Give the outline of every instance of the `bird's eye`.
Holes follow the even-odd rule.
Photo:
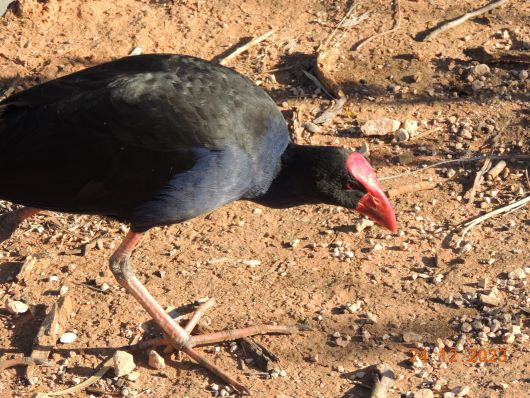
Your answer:
[[[343,188],[346,190],[353,190],[354,186],[352,182],[346,182],[343,184]]]

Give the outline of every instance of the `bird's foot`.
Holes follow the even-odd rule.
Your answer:
[[[289,326],[281,325],[260,325],[237,329],[193,335],[192,333],[198,325],[201,329],[205,329],[198,324],[201,318],[215,303],[214,299],[209,299],[198,308],[192,315],[188,322],[184,327],[185,332],[190,336],[185,347],[180,347],[176,345],[174,340],[168,337],[151,339],[140,343],[137,348],[143,349],[156,346],[165,346],[187,353],[200,364],[208,369],[219,377],[227,382],[238,391],[248,393],[247,389],[236,381],[221,369],[210,363],[200,354],[193,350],[191,356],[188,350],[198,346],[205,346],[223,342],[236,340],[256,335],[267,334],[290,334],[302,331],[311,330],[305,325],[293,325]]]
[[[300,327],[270,326],[255,326],[242,329],[190,336],[191,332],[195,327],[206,310],[214,304],[214,300],[209,300],[198,308],[184,328],[175,322],[149,292],[134,274],[133,270],[129,261],[130,254],[141,237],[141,233],[130,231],[111,257],[110,262],[110,268],[116,279],[129,293],[133,295],[163,331],[168,338],[167,343],[186,354],[199,364],[223,380],[238,392],[249,394],[249,390],[232,377],[212,363],[207,358],[195,351],[194,347],[200,345],[211,344],[257,334],[270,333],[292,333],[301,329]]]
[[[187,345],[188,347],[205,346],[223,342],[232,341],[251,336],[267,334],[291,334],[302,331],[310,331],[311,329],[306,325],[301,324],[291,325],[257,325],[244,328],[234,329],[216,332],[210,332],[192,335],[192,334],[205,312],[215,305],[215,300],[212,298],[199,306],[185,326],[183,330],[190,335]],[[142,347],[163,346],[161,345],[174,346],[172,339],[166,336],[162,338],[156,338],[142,342]],[[204,330],[204,326],[200,328]]]

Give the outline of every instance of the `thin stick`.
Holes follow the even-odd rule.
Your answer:
[[[19,357],[17,358],[0,361],[0,372],[8,368],[19,366],[28,366],[32,365],[43,366],[49,366],[49,362],[45,360],[39,358],[25,357]]]
[[[468,158],[461,158],[438,162],[409,172],[399,174],[392,176],[380,177],[379,179],[380,181],[393,179],[402,177],[414,174],[428,169],[437,167],[448,164],[464,162],[473,162],[483,160],[487,158],[494,160],[499,160],[503,159],[510,160],[526,160],[530,159],[530,155],[500,155],[496,156],[480,156]]]
[[[403,194],[415,192],[419,191],[424,190],[434,189],[438,184],[436,182],[426,181],[423,181],[415,183],[406,185],[391,189],[387,191],[389,197],[395,197]]]
[[[400,9],[399,0],[394,0],[394,13],[393,17],[394,21],[391,29],[383,32],[378,33],[363,40],[356,45],[353,49],[353,51],[359,51],[368,43],[374,39],[389,34],[396,32],[399,28],[400,22]]]
[[[312,74],[308,72],[303,69],[300,70],[319,88],[327,95],[332,99],[335,99],[335,97],[331,94],[329,92],[320,81],[319,79]]]
[[[305,330],[306,330],[303,326],[297,325],[290,326],[278,325],[259,325],[238,329],[228,330],[201,335],[191,336],[188,344],[192,347],[203,345],[209,345],[226,341],[232,341],[244,337],[248,337],[256,335],[276,333],[283,334],[290,334]]]
[[[387,364],[383,363],[376,366],[376,373],[374,376],[374,386],[370,396],[370,398],[386,398],[389,388],[393,385],[395,376],[393,371]]]
[[[99,370],[93,375],[84,381],[73,387],[58,391],[46,393],[45,396],[58,396],[70,394],[73,394],[84,389],[85,389],[99,380],[111,369],[113,368],[113,355],[104,362]]]
[[[465,227],[460,238],[456,243],[456,247],[459,247],[465,236],[469,231],[471,229],[477,225],[488,219],[500,214],[521,208],[530,202],[530,196],[527,197],[506,206],[497,209],[485,214],[463,224]]]
[[[432,38],[445,31],[455,27],[469,20],[492,10],[505,4],[509,0],[497,0],[487,5],[449,21],[442,22],[439,26],[426,35],[421,41],[425,41]]]
[[[261,36],[255,38],[249,42],[242,46],[238,48],[233,52],[219,61],[219,64],[224,65],[225,65],[231,60],[247,50],[265,40],[274,33],[274,30],[271,30]]]
[[[257,335],[268,334],[292,334],[297,332],[310,330],[304,325],[258,325],[239,329],[235,329],[216,332],[209,332],[205,334],[191,336],[188,346],[193,347],[214,344],[227,341],[233,341]],[[142,350],[150,347],[174,344],[174,341],[166,337],[160,337],[142,341],[136,344],[122,347],[122,349],[135,350]]]
[[[482,167],[477,173],[472,187],[469,192],[468,201],[468,203],[471,203],[474,199],[476,192],[476,191],[481,183],[485,174],[490,170],[492,162],[490,158],[488,157],[485,161]]]
[[[357,7],[358,4],[355,0],[352,5],[346,14],[335,28],[326,41],[322,47],[322,49],[326,49],[337,32],[339,28],[341,28],[344,22],[351,14]]]
[[[186,333],[191,334],[191,333],[199,321],[206,311],[207,311],[215,305],[215,299],[211,298],[206,301],[206,302],[199,306],[190,319],[186,325],[184,329]]]

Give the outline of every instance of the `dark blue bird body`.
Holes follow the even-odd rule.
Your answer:
[[[33,207],[68,212],[105,215],[130,223],[135,230],[145,230],[153,226],[173,223],[189,219],[241,198],[252,198],[265,194],[281,168],[281,157],[289,143],[288,129],[280,112],[267,94],[244,77],[229,69],[191,57],[171,55],[147,55],[125,58],[91,68],[39,85],[10,97],[0,103],[0,198]]]
[[[249,392],[246,388],[194,350],[194,346],[213,340],[217,342],[263,332],[263,327],[227,331],[208,336],[190,336],[190,332],[211,301],[200,307],[184,329],[173,320],[134,274],[129,259],[143,232],[154,226],[171,224],[190,219],[233,201],[246,198],[270,207],[288,207],[310,203],[330,203],[357,210],[393,232],[397,230],[395,214],[369,163],[361,154],[337,147],[296,145],[290,142],[287,125],[275,104],[265,91],[230,69],[191,57],[174,55],[144,55],[125,58],[90,68],[25,90],[0,102],[0,198],[26,206],[0,215],[0,243],[9,238],[22,221],[43,209],[67,212],[108,216],[131,224],[131,229],[110,258],[110,268],[118,283],[134,296],[170,339],[167,344],[174,346],[217,375],[238,392]],[[289,333],[294,330],[276,325],[268,331]]]

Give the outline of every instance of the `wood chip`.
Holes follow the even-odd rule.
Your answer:
[[[59,298],[57,302],[53,304],[50,310],[46,316],[35,338],[33,345],[33,350],[30,357],[36,361],[46,362],[50,354],[52,348],[54,347],[59,335],[67,324],[72,313],[72,303],[70,297],[67,295]],[[34,366],[27,366],[25,376],[28,380],[32,378],[34,370]]]

